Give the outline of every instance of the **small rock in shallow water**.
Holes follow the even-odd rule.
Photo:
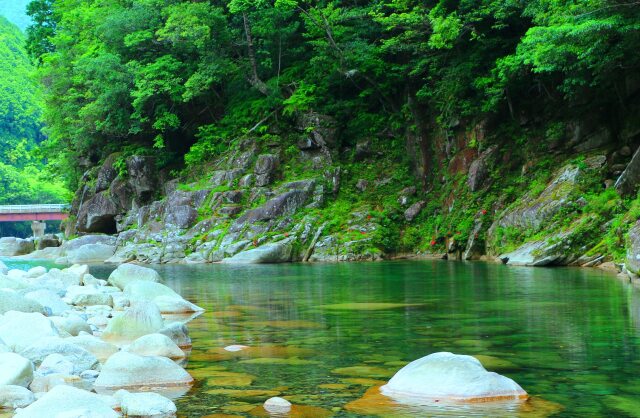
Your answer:
[[[156,393],[131,393],[124,390],[120,390],[113,396],[120,401],[122,412],[127,416],[143,417],[166,418],[175,416],[177,409],[174,403],[170,400]]]
[[[230,345],[226,347],[225,346],[224,350],[230,352],[236,352],[241,351],[250,347],[243,345]]]
[[[273,397],[264,402],[263,406],[266,411],[273,413],[286,413],[291,410],[292,404],[288,401],[282,398],[278,397]]]

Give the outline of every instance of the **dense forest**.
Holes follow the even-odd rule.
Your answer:
[[[548,111],[558,117],[588,109],[617,108],[626,77],[637,72],[639,56],[632,53],[640,38],[636,4],[619,1],[438,1],[308,2],[291,0],[265,1],[97,1],[79,2],[39,0],[29,6],[36,25],[29,30],[29,49],[40,65],[47,90],[47,117],[50,139],[66,157],[91,156],[98,159],[123,146],[155,147],[157,153],[185,154],[188,165],[202,162],[267,118],[252,134],[262,134],[275,125],[284,126],[297,114],[311,109],[337,117],[346,142],[369,136],[402,137],[407,126],[416,126],[419,112],[445,130],[456,126],[464,118],[494,115],[501,119],[516,119],[533,105],[540,116]]]
[[[578,2],[564,0],[508,1],[296,1],[191,1],[169,0],[88,1],[34,0],[28,10],[34,24],[28,28],[27,47],[44,88],[45,147],[50,165],[72,190],[92,182],[90,169],[101,166],[113,154],[115,171],[126,177],[127,158],[136,155],[152,156],[165,181],[174,177],[193,190],[220,164],[220,157],[249,143],[277,150],[283,164],[281,180],[306,178],[320,169],[295,165],[300,144],[314,129],[311,119],[328,121],[334,135],[329,142],[314,144],[333,158],[321,170],[342,173],[341,190],[336,186],[327,211],[337,217],[363,210],[377,223],[372,246],[386,253],[448,247],[454,234],[458,241],[486,232],[488,222],[474,232],[478,212],[495,216],[528,190],[539,193],[560,163],[587,158],[592,149],[636,148],[629,125],[636,111],[640,56],[633,52],[640,41],[639,9],[633,1],[601,0]],[[477,158],[491,160],[484,185],[466,187],[471,162]],[[540,224],[525,231],[500,230],[501,251],[537,234]],[[396,193],[416,186],[419,217],[405,215]],[[604,218],[625,214],[632,203],[628,199],[608,194],[599,198],[617,209],[598,211]],[[619,168],[577,193],[600,195],[604,180]],[[347,225],[335,219],[329,221],[329,232],[335,233]],[[581,216],[583,210],[575,206],[566,220]],[[589,144],[605,136],[594,148]]]

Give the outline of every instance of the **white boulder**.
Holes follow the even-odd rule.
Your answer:
[[[115,246],[101,243],[96,243],[94,244],[87,244],[75,249],[67,250],[67,259],[69,263],[76,264],[82,264],[101,263],[114,255],[116,248]]]
[[[28,270],[25,276],[25,277],[32,278],[36,278],[41,276],[47,273],[47,269],[45,267],[41,266],[37,266]]]
[[[67,333],[72,336],[77,336],[81,332],[86,332],[90,333],[91,329],[89,325],[86,321],[76,314],[71,314],[65,317],[54,316],[56,317],[50,317],[50,318],[56,326],[59,331],[63,331]]]
[[[134,306],[116,314],[109,322],[102,335],[103,339],[119,342],[134,340],[144,335],[154,333],[163,328],[164,322],[159,310],[155,304],[147,302],[140,302]]]
[[[49,309],[53,315],[59,315],[63,313],[72,309],[69,305],[64,302],[56,293],[50,290],[46,289],[39,289],[25,294],[26,298],[34,301]]]
[[[35,401],[35,397],[33,393],[24,387],[15,385],[0,385],[0,407],[5,408],[23,408],[29,405]]]
[[[85,370],[94,369],[98,364],[98,359],[92,353],[77,345],[71,342],[69,338],[65,339],[55,337],[51,338],[46,338],[35,342],[30,346],[19,353],[33,362],[37,366],[41,364],[48,355],[56,353],[61,355],[70,361],[74,366],[74,374],[78,375]]]
[[[436,399],[442,402],[450,401],[459,402],[482,402],[498,400],[507,400],[526,399],[528,395],[518,384],[511,379],[493,372],[488,372],[476,358],[465,355],[458,355],[447,352],[439,352],[424,357],[408,364],[395,374],[387,384],[381,387],[380,392],[387,396],[402,400],[421,399]]]
[[[203,309],[181,297],[181,296],[170,288],[160,283],[149,281],[133,281],[126,285],[124,289],[124,294],[132,301],[150,301],[155,303],[162,313],[186,313],[203,311]]]
[[[110,275],[108,280],[109,284],[117,287],[123,289],[130,283],[134,281],[139,281],[160,282],[162,279],[159,273],[152,269],[134,264],[128,263],[119,265]]]
[[[144,417],[163,418],[174,417],[177,411],[175,404],[169,399],[156,393],[149,392],[139,393],[131,393],[125,390],[120,390],[114,394],[114,398],[120,402],[122,413],[126,416]]]
[[[95,292],[93,293],[76,294],[71,300],[71,304],[77,306],[91,306],[100,305],[113,306],[113,299],[111,295],[104,293]]]
[[[117,418],[118,414],[113,410],[111,405],[105,397],[91,392],[64,385],[60,385],[53,388],[34,403],[23,409],[17,411],[16,418],[27,418],[60,417],[71,418],[84,417]]]
[[[5,352],[6,353],[0,353],[0,385],[13,385],[27,387],[33,379],[33,371],[34,367],[31,361],[17,354]]]
[[[94,355],[100,362],[104,362],[112,355],[119,351],[118,347],[109,343],[102,341],[101,339],[94,336],[85,334],[86,335],[80,335],[76,337],[67,338],[66,340],[86,350]]]
[[[264,409],[270,413],[277,414],[287,414],[291,410],[292,404],[288,401],[280,397],[273,397],[265,401],[263,405]]]
[[[103,366],[100,374],[94,383],[94,387],[98,389],[106,389],[139,387],[143,386],[148,387],[155,387],[189,385],[194,380],[186,371],[170,359],[163,357],[145,357],[122,351],[111,356]]]
[[[181,348],[188,348],[192,346],[192,342],[189,336],[189,333],[186,325],[180,322],[172,322],[157,332],[167,336],[177,345]]]
[[[167,335],[157,333],[146,335],[139,338],[130,345],[127,350],[131,353],[143,356],[153,356],[166,357],[172,359],[178,359],[186,357],[184,353]]]
[[[73,375],[75,367],[72,362],[62,355],[58,353],[54,353],[47,356],[42,362],[36,371],[38,375],[43,376],[53,374],[58,374]]]
[[[31,299],[29,299],[19,294],[12,290],[0,289],[0,313],[5,313],[9,311],[17,311],[31,313],[31,312],[46,313],[45,308],[39,303]]]
[[[10,311],[0,317],[0,338],[10,348],[14,351],[19,352],[31,345],[45,338],[58,336],[59,332],[51,320],[39,313],[27,313]]]

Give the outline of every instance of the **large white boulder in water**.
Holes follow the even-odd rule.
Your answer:
[[[107,397],[69,386],[63,385],[59,385],[52,389],[31,405],[23,409],[17,411],[16,418],[36,418],[51,417],[53,418],[62,416],[69,417],[88,417],[115,418],[119,416],[112,408],[112,406]],[[90,415],[78,413],[82,411],[90,412]]]
[[[10,311],[0,317],[0,338],[8,347],[17,352],[23,350],[29,346],[47,337],[52,337],[59,336],[59,332],[52,321],[39,313],[27,313]]]
[[[123,289],[130,283],[136,281],[161,282],[161,275],[153,269],[129,263],[125,263],[120,266],[110,274],[108,281],[110,285]]]
[[[124,293],[130,301],[150,301],[155,303],[162,313],[187,313],[204,311],[203,309],[181,297],[181,296],[170,288],[162,284],[149,281],[133,281],[126,285],[124,289]]]
[[[387,396],[404,400],[415,398],[435,399],[440,401],[471,402],[482,402],[498,400],[508,400],[525,399],[529,396],[516,382],[511,379],[493,372],[488,372],[476,358],[465,355],[458,355],[447,352],[439,352],[421,358],[410,363],[395,374],[387,384],[381,387],[380,392]]]
[[[142,336],[156,332],[164,327],[164,321],[156,305],[150,302],[139,302],[132,307],[116,314],[109,322],[102,335],[103,339],[118,342],[132,341]]]
[[[94,387],[98,389],[108,389],[138,387],[158,387],[188,385],[194,380],[184,369],[168,358],[162,357],[145,357],[122,351],[111,356],[103,366],[100,374],[94,383]]]
[[[33,372],[34,366],[29,360],[15,353],[0,353],[0,385],[14,385],[26,387],[30,384],[33,379]]]

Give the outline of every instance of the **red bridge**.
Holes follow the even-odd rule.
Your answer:
[[[0,206],[0,222],[32,221],[63,220],[69,217],[69,206],[62,204],[44,204],[42,205],[14,205]]]

